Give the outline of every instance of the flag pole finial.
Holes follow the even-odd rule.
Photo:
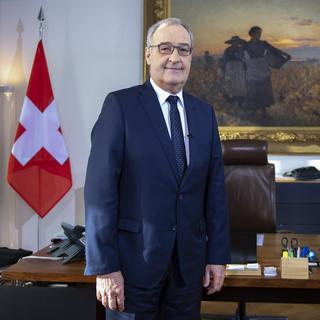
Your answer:
[[[45,20],[45,16],[44,15],[42,6],[41,5],[40,10],[38,16],[38,18],[37,18],[40,24],[39,27],[39,37],[41,41],[43,38],[43,31],[44,27],[43,24]]]

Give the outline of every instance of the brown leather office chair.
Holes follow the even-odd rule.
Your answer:
[[[222,141],[222,148],[225,172],[225,181],[230,217],[230,227],[231,231],[253,231],[257,233],[271,233],[276,231],[276,212],[275,189],[275,169],[273,164],[268,163],[267,154],[267,142],[259,140],[249,140],[238,139]]]
[[[270,233],[276,232],[276,212],[275,189],[275,169],[273,164],[268,163],[267,154],[267,142],[259,140],[244,140],[238,139],[232,140],[222,141],[222,149],[224,162],[225,176],[225,183],[229,210],[230,218],[230,232],[239,232]],[[245,305],[245,301],[239,301],[236,319],[245,319],[246,314]]]
[[[267,142],[259,140],[252,140],[237,139],[222,141],[222,150],[224,163],[225,177],[225,184],[230,217],[230,232],[267,233],[271,233],[276,232],[276,212],[275,189],[275,169],[273,164],[268,163],[267,152]],[[245,319],[246,315],[245,308],[246,301],[238,301],[238,307],[236,319]],[[221,319],[215,315],[214,316],[206,315],[205,319]]]

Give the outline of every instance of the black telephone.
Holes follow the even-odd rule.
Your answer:
[[[63,257],[63,265],[72,261],[72,260],[84,258],[85,250],[85,227],[79,225],[73,226],[67,223],[63,222],[62,221],[61,226],[64,232],[68,239],[62,241],[51,248],[47,253],[49,253],[56,257]]]

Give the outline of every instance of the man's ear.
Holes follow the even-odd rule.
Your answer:
[[[151,56],[150,58],[151,54],[151,48],[146,47],[145,50],[145,58],[148,66],[149,65],[151,64]]]

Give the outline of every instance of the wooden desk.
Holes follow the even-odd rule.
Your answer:
[[[231,276],[225,279],[224,287],[250,287],[277,288],[293,288],[297,289],[299,288],[320,289],[320,273],[319,268],[313,268],[313,272],[308,280],[281,279],[280,274],[280,270],[278,269],[278,277],[247,277]],[[284,235],[289,238],[296,237],[298,238],[300,246],[308,246],[319,254],[318,248],[320,248],[320,235],[279,234],[265,234],[263,247],[257,247],[257,252],[258,262],[261,264],[262,268],[266,266],[274,266],[279,267],[282,248],[281,243],[281,239]],[[319,296],[319,303],[320,301],[320,294]]]
[[[95,299],[95,276],[84,276],[84,261],[76,261],[69,264],[63,265],[61,261],[54,261],[31,259],[20,260],[20,261],[2,272],[2,279],[18,282],[18,286],[0,286],[0,300],[2,304],[0,318],[4,320],[8,319],[57,320],[66,320],[75,319],[80,320],[95,319],[100,320],[105,319],[104,308],[100,302]],[[35,255],[42,256],[49,256],[46,252],[49,247],[39,250]],[[68,287],[50,287],[50,284],[68,284]],[[23,285],[32,281],[32,286],[28,285],[24,287]]]
[[[276,266],[279,274],[275,277],[256,276],[229,276],[225,279],[223,287],[221,291],[209,296],[203,291],[202,301],[226,301],[239,302],[238,319],[245,319],[245,303],[249,302],[295,303],[312,304],[320,304],[320,272],[319,268],[312,268],[313,272],[307,280],[287,279],[281,279],[280,270],[281,241],[282,236],[286,235],[289,239],[292,237],[297,237],[301,246],[307,246],[319,253],[317,249],[320,247],[320,235],[280,234],[265,234],[263,247],[257,247],[257,253],[258,261],[262,267],[271,266]]]
[[[274,277],[266,277],[262,275],[261,277],[250,276],[228,276],[225,280],[223,288],[219,293],[209,296],[203,293],[203,301],[223,301],[246,302],[259,302],[290,303],[320,304],[320,268],[312,268],[312,272],[308,280],[288,279],[281,279],[279,265],[280,265],[281,243],[281,237],[285,235],[290,238],[296,236],[299,240],[301,246],[307,245],[319,254],[318,248],[320,247],[320,235],[280,234],[265,234],[264,244],[262,247],[258,247],[257,252],[258,260],[262,267],[269,266],[274,266],[278,267],[278,276]]]
[[[84,276],[84,261],[75,261],[69,264],[62,264],[62,260],[54,261],[30,259],[22,260],[5,270],[2,274],[3,279],[8,280],[30,281],[41,282],[51,282],[74,283],[95,283],[95,276]],[[37,256],[51,256],[45,252],[48,252],[49,246],[33,254]]]
[[[313,268],[313,272],[308,280],[280,279],[280,271],[278,268],[278,276],[273,278],[248,276],[243,277],[239,276],[230,276],[225,279],[224,285],[221,291],[213,295],[207,296],[204,290],[203,300],[208,301],[266,302],[293,303],[320,303],[320,272],[319,268]],[[4,279],[13,280],[44,282],[86,283],[92,285],[95,281],[95,277],[88,277],[83,275],[84,266],[84,262],[76,262],[62,266],[61,261],[43,261],[27,259],[21,261],[4,271],[2,275]],[[257,249],[258,260],[262,267],[267,266],[275,266],[279,267],[281,250],[281,238],[284,234],[265,234],[263,246]],[[319,254],[318,248],[320,247],[320,235],[310,235],[286,234],[289,237],[298,237],[301,245],[307,245]],[[38,254],[45,254],[43,249]],[[92,295],[94,295],[94,286],[92,290]]]

